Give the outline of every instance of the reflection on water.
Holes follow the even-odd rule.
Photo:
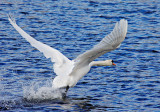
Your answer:
[[[1,107],[0,105],[0,111],[7,110],[12,110],[23,109],[25,110],[27,108],[31,108],[36,111],[36,110],[40,110],[44,108],[44,107],[46,108],[45,110],[49,109],[54,110],[69,110],[75,108],[75,110],[79,111],[81,110],[86,111],[90,111],[96,109],[94,108],[99,108],[99,110],[112,109],[110,110],[115,109],[117,109],[121,107],[111,106],[113,107],[106,106],[96,105],[92,105],[92,103],[90,101],[94,99],[94,98],[89,97],[85,98],[78,98],[68,97],[64,100],[60,99],[51,99],[53,100],[49,99],[43,100],[43,97],[42,100],[38,99],[40,100],[34,99],[35,100],[31,99],[33,100],[20,99],[7,101],[1,101],[0,103]],[[49,105],[46,107],[44,106]]]

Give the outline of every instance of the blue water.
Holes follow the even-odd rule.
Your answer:
[[[160,111],[160,40],[160,1],[158,0],[109,0],[57,0],[1,0],[0,3],[0,111],[8,111],[12,112],[16,111],[91,111],[95,112],[100,111],[141,112],[156,112]],[[41,53],[31,46],[26,40],[21,37],[9,23],[7,19],[7,14],[9,13],[15,17],[18,25],[36,39],[57,49],[70,59],[74,59],[78,55],[91,48],[96,44],[104,37],[111,32],[116,22],[123,18],[128,20],[128,32],[126,38],[119,49],[117,49],[98,58],[97,60],[113,59],[117,66],[103,67],[93,67],[89,73],[85,77],[81,79],[75,87],[70,89],[65,100],[58,99],[59,93],[57,92],[52,94],[50,87],[52,79],[55,77],[50,60],[45,58],[42,53]],[[46,94],[41,95],[40,87],[44,87]]]

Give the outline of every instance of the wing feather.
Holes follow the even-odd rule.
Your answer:
[[[127,20],[122,19],[122,20],[119,21],[121,22],[117,22],[112,32],[104,38],[96,45],[90,50],[87,51],[77,57],[74,61],[77,62],[77,66],[85,66],[83,65],[88,64],[92,61],[98,57],[102,55],[119,47],[121,43],[125,38],[127,31],[128,24]]]
[[[14,19],[12,19],[10,18],[12,17],[8,16],[9,17],[8,19],[13,27],[20,33],[22,37],[26,39],[31,45],[39,50],[39,51],[43,53],[46,58],[51,58],[51,61],[55,63],[54,66],[54,72],[58,75],[60,75],[69,74],[71,71],[68,66],[70,66],[70,67],[71,69],[73,65],[73,64],[71,60],[70,60],[57,50],[47,45],[42,43],[43,42],[38,41],[32,37],[19,27],[16,23]]]

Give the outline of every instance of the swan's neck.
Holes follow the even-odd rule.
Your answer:
[[[90,66],[110,66],[110,63],[108,63],[105,61],[92,61],[90,64]]]

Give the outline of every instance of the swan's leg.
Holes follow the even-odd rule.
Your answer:
[[[66,92],[62,94],[63,99],[67,98],[66,97],[67,92],[69,88],[69,86],[67,86],[65,91]]]
[[[66,88],[66,92],[65,90],[66,94],[67,94],[69,87],[68,85]]]

